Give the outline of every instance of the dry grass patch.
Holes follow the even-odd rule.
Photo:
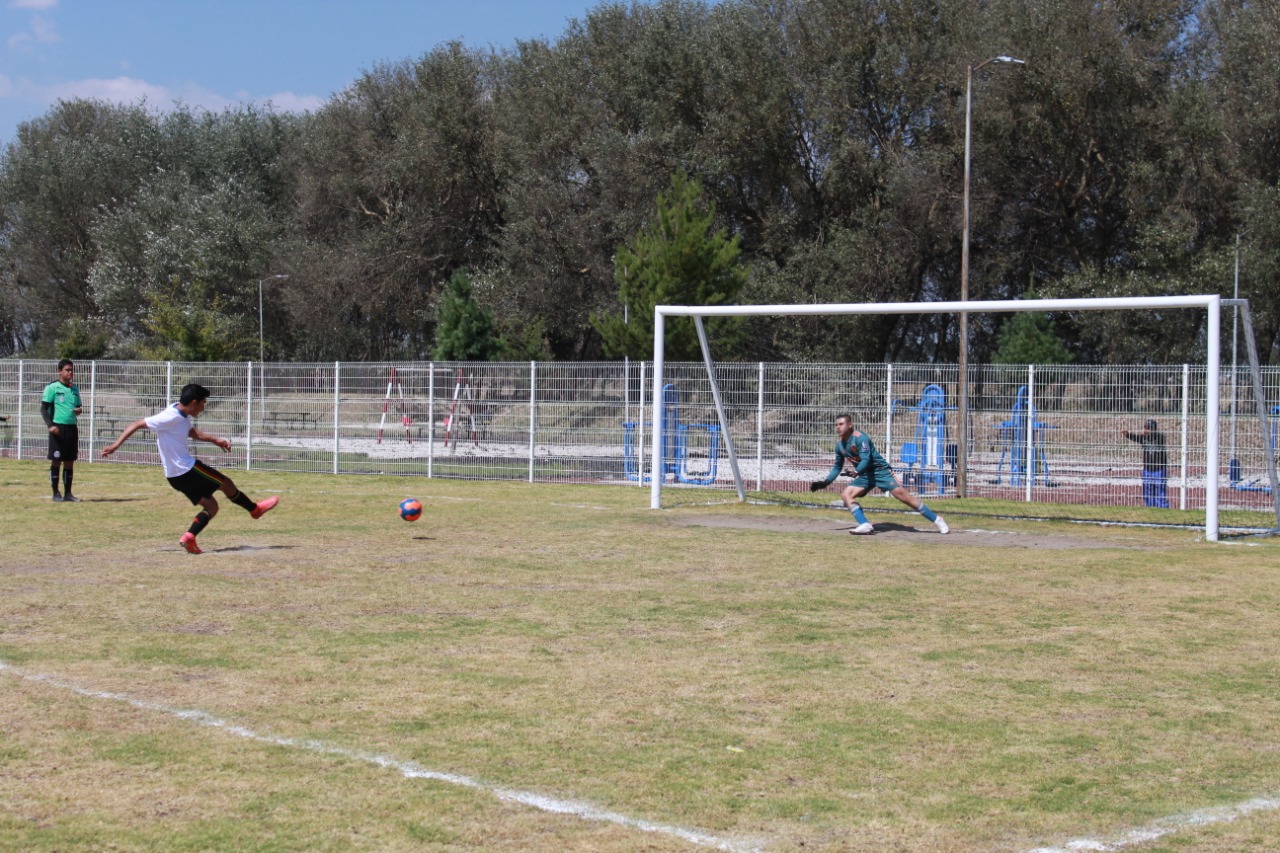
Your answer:
[[[645,490],[411,479],[242,474],[236,478],[255,497],[281,493],[281,508],[257,522],[225,504],[194,558],[177,548],[189,511],[154,468],[93,464],[77,474],[83,505],[47,503],[39,464],[10,463],[0,499],[6,545],[0,568],[0,714],[0,802],[0,834],[33,851],[114,845],[121,849],[397,849],[692,850],[680,836],[538,811],[477,789],[418,779],[351,757],[377,755],[494,786],[584,802],[636,819],[770,850],[1026,850],[1083,837],[1103,838],[1189,810],[1280,791],[1277,544],[1209,545],[1187,532],[994,523],[942,538],[905,516],[870,540],[826,534],[842,516],[758,506],[649,512]],[[1217,851],[1276,822],[1262,813],[1218,829],[1188,829],[1159,843]],[[293,745],[280,747],[155,710],[191,708]],[[394,506],[410,493],[427,505],[422,522],[401,523]],[[130,697],[141,705],[82,694],[57,684]],[[307,740],[346,752],[330,755],[297,746]]]

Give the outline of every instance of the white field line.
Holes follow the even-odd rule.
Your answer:
[[[84,697],[123,703],[139,709],[168,715],[204,726],[218,729],[253,741],[351,759],[396,771],[409,779],[426,779],[487,792],[501,800],[518,803],[546,812],[574,816],[584,820],[616,824],[627,828],[676,837],[697,846],[740,853],[760,853],[763,848],[757,844],[722,838],[707,832],[662,824],[613,812],[586,802],[554,798],[531,792],[495,786],[466,776],[427,769],[413,762],[347,748],[309,739],[302,740],[263,734],[214,716],[198,709],[179,709],[117,693],[91,690],[49,675],[23,672],[0,660],[0,672],[63,689]]]
[[[1268,797],[1259,797],[1233,805],[1207,808],[1159,819],[1148,826],[1125,831],[1111,839],[1075,839],[1058,846],[1036,848],[1028,853],[1106,853],[1125,850],[1139,845],[1143,845],[1183,830],[1216,824],[1227,823],[1254,813],[1280,809],[1280,800]]]

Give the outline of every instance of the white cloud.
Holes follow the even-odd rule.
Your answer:
[[[57,6],[58,0],[10,0],[8,7],[12,9],[45,10],[53,8]]]
[[[55,29],[51,20],[42,16],[36,16],[32,18],[31,27],[32,34],[36,41],[42,43],[56,43],[61,41],[61,38]]]
[[[44,16],[36,15],[31,20],[29,30],[12,35],[7,41],[9,47],[19,49],[26,49],[35,44],[54,44],[61,41],[61,37],[56,30],[52,21]]]

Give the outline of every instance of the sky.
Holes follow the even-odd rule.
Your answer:
[[[511,48],[520,40],[559,38],[573,19],[583,19],[601,0],[0,0],[0,146],[15,139],[19,123],[44,115],[58,100],[82,97],[117,103],[145,103],[159,111],[179,103],[214,111],[249,102],[285,111],[314,110],[380,63],[418,58],[443,42],[459,40],[474,48]]]

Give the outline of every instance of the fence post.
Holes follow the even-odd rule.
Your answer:
[[[433,474],[434,450],[434,425],[435,421],[434,410],[435,364],[433,360],[428,366],[428,444],[427,477],[431,478]]]
[[[638,442],[636,446],[637,470],[638,474],[637,483],[643,488],[645,484],[643,475],[645,460],[645,435],[646,375],[646,362],[642,359],[640,367],[639,416],[637,423],[636,433]],[[654,476],[657,476],[656,469]]]
[[[530,361],[530,388],[529,439],[529,449],[528,472],[529,482],[533,484],[534,478],[536,443],[536,395],[537,361]]]
[[[95,427],[96,392],[96,360],[90,362],[90,374],[89,397],[90,408],[89,415],[88,461],[91,465],[94,460],[94,448],[96,432]]]
[[[1181,482],[1179,508],[1185,510],[1187,506],[1188,489],[1189,419],[1189,391],[1190,369],[1188,364],[1183,364],[1183,373],[1181,419]],[[1209,464],[1217,464],[1216,460],[1209,460]]]
[[[246,425],[245,470],[251,470],[251,463],[253,443],[253,431],[252,427],[253,409],[253,363],[250,359],[247,363]]]
[[[887,459],[891,458],[892,436],[893,392],[893,364],[886,364],[886,389],[885,396],[886,416],[885,427],[884,453]]]
[[[340,435],[340,361],[334,361],[334,388],[333,411],[333,474],[339,474]]]
[[[1025,499],[1028,503],[1032,501],[1032,492],[1035,476],[1035,422],[1036,418],[1035,409],[1035,365],[1028,365],[1027,399],[1026,424],[1027,453],[1026,458]]]
[[[757,423],[757,480],[756,491],[763,491],[763,454],[764,432],[764,398],[765,376],[765,365],[762,360],[758,365]]]
[[[18,386],[16,458],[20,460],[23,458],[23,434],[24,412],[24,376],[25,360],[20,359],[18,363]]]

